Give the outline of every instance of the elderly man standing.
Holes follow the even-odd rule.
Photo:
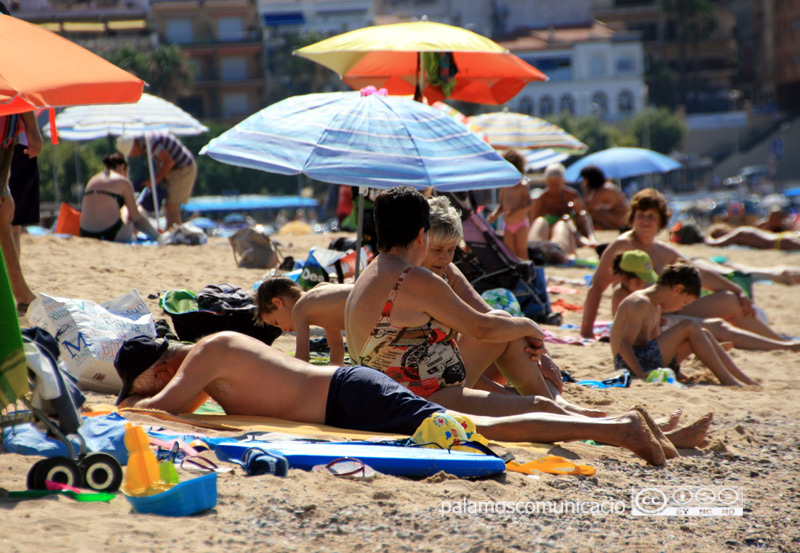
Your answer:
[[[150,142],[152,154],[157,166],[154,179],[156,184],[165,181],[167,191],[165,205],[167,229],[182,222],[180,211],[181,204],[186,203],[191,196],[197,175],[197,168],[194,156],[176,137],[169,133],[153,133],[146,135]],[[122,135],[117,140],[117,150],[127,158],[138,157],[147,151],[145,136],[134,137]],[[150,187],[150,178],[143,182],[145,187]]]

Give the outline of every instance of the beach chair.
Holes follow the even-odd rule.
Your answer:
[[[34,420],[43,424],[49,434],[65,444],[68,455],[43,459],[32,465],[27,477],[28,489],[45,490],[48,481],[76,487],[87,486],[97,491],[116,491],[122,482],[122,468],[113,456],[102,452],[88,453],[79,432],[81,420],[78,410],[84,399],[74,380],[58,363],[59,350],[55,339],[44,330],[37,328],[21,330],[11,289],[2,255],[0,253],[0,321],[4,330],[0,335],[0,433],[13,432],[14,425]],[[81,446],[78,453],[66,435],[76,435]]]
[[[510,290],[517,299],[524,314],[539,323],[559,325],[561,321],[561,314],[552,311],[546,288],[546,278],[543,266],[537,266],[534,262],[520,260],[497,235],[483,216],[475,212],[469,194],[450,194],[451,202],[462,209],[463,238],[468,250],[457,249],[454,262],[478,292],[482,293],[490,289],[503,288]]]

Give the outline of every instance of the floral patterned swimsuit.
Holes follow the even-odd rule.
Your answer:
[[[427,397],[439,389],[450,386],[462,385],[466,377],[466,371],[455,340],[455,332],[432,319],[425,325],[418,327],[398,327],[391,323],[391,312],[399,287],[412,267],[408,267],[400,276],[391,292],[378,321],[359,355],[359,364],[379,370],[410,390],[423,397]]]

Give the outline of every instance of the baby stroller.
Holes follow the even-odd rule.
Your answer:
[[[454,261],[479,294],[494,288],[504,288],[510,290],[517,299],[524,314],[539,323],[557,325],[561,324],[561,314],[552,311],[546,288],[546,280],[543,266],[537,266],[533,261],[521,261],[497,235],[484,217],[474,211],[474,204],[469,193],[452,193],[448,195],[453,204],[461,208],[462,216],[463,237],[468,251],[457,249]]]
[[[0,318],[4,332],[0,334],[0,431],[14,432],[4,427],[34,419],[44,424],[49,434],[65,444],[68,455],[42,459],[32,466],[27,475],[27,487],[32,490],[46,490],[48,481],[75,487],[89,487],[96,491],[113,492],[119,488],[123,477],[121,466],[115,457],[104,452],[87,453],[84,441],[79,432],[81,421],[78,409],[85,399],[72,376],[64,370],[58,360],[59,350],[55,339],[44,330],[37,328],[20,331],[14,300],[3,261],[0,255]],[[76,453],[68,434],[77,436],[81,450]],[[24,409],[16,409],[21,403]],[[57,417],[57,422],[50,417]]]

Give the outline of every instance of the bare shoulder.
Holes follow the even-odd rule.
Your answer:
[[[656,240],[653,244],[653,253],[663,260],[664,264],[672,263],[684,258],[684,256],[681,252],[671,245],[660,240]]]
[[[566,196],[571,199],[577,198],[579,196],[577,192],[573,187],[566,185],[562,187]]]

